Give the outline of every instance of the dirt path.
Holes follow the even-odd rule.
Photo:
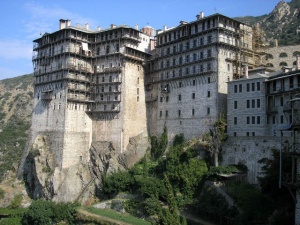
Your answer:
[[[132,225],[127,223],[126,223],[106,217],[98,215],[88,212],[83,209],[79,209],[78,212],[79,213],[86,216],[101,220],[105,221],[112,222],[119,225]]]

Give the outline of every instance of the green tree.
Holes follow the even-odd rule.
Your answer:
[[[162,134],[160,138],[159,139],[155,136],[151,136],[150,139],[151,147],[150,152],[151,150],[151,155],[152,159],[156,160],[160,158],[165,152],[167,148],[168,144],[168,134],[167,127],[165,126]]]
[[[226,131],[226,122],[225,118],[222,114],[217,121],[215,121],[212,127],[209,132],[210,133],[205,133],[202,137],[202,144],[205,148],[209,152],[213,162],[213,166],[217,167],[218,165],[219,167],[219,155],[221,148],[221,142],[227,138]]]

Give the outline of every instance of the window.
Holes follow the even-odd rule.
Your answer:
[[[279,54],[279,57],[284,58],[284,57],[288,57],[287,53],[283,52]]]
[[[178,115],[180,118],[181,114],[181,110],[178,110]]]
[[[195,112],[194,108],[193,110],[192,108],[192,116],[194,116]]]
[[[227,64],[227,70],[230,71],[230,64]]]
[[[257,124],[260,124],[260,116],[257,116]]]
[[[207,50],[207,58],[210,58],[211,56],[211,50],[209,50],[211,49]]]
[[[196,84],[196,80],[193,80],[193,86],[197,85]]]
[[[192,99],[195,99],[195,93],[192,93]]]
[[[247,133],[246,131],[246,136],[250,136],[248,131]]]
[[[260,108],[260,99],[257,99],[257,108]]]
[[[255,136],[255,132],[252,132],[252,136]]]
[[[260,82],[257,82],[257,91],[260,91]]]
[[[233,133],[234,137],[236,137],[236,132]]]
[[[283,97],[281,95],[280,100],[280,106],[283,106]]]
[[[193,47],[195,48],[197,45],[197,40],[195,40],[197,39],[193,40]]]
[[[234,93],[237,93],[237,85],[234,85]]]
[[[182,87],[182,82],[180,80],[179,85],[179,87]]]
[[[169,96],[166,96],[166,102],[170,101],[169,100]]]
[[[186,63],[189,63],[190,62],[190,58],[189,55],[186,55]]]
[[[247,108],[250,108],[250,100],[247,100]]]
[[[188,42],[186,42],[186,49],[188,50],[190,47],[190,43]]]
[[[207,91],[207,97],[209,98],[211,96],[210,91]]]
[[[255,99],[253,99],[252,102],[252,108],[255,108]]]
[[[207,115],[211,114],[210,113],[210,108],[207,108]]]
[[[160,117],[162,117],[162,111],[160,111]]]
[[[179,60],[179,65],[183,64],[182,63],[182,57],[180,55]]]
[[[160,102],[163,102],[163,97],[161,95],[160,100]]]
[[[197,54],[195,52],[193,55],[193,61],[196,61],[197,59]]]
[[[168,117],[168,110],[166,110],[165,113],[165,117]]]
[[[211,83],[211,79],[212,78],[208,77],[208,83]]]
[[[234,117],[234,125],[237,125],[237,117]]]
[[[252,83],[252,91],[255,91],[255,83]]]
[[[252,124],[255,124],[255,116],[252,116]]]
[[[276,117],[274,115],[272,118],[272,123],[275,124],[276,122]]]
[[[250,117],[248,115],[247,120],[247,124],[250,124]]]
[[[207,38],[207,42],[210,43],[212,42],[212,36],[208,36]]]
[[[105,77],[103,75],[102,80],[102,82],[105,82]]]
[[[237,109],[237,101],[234,101],[234,109]]]
[[[189,75],[189,68],[186,68],[186,75]]]
[[[239,91],[241,94],[242,90],[242,84],[239,84]]]
[[[178,101],[181,101],[181,94],[179,94],[178,97]]]
[[[250,92],[250,85],[251,84],[247,83],[247,92]]]
[[[284,118],[282,114],[280,117],[280,123],[283,124],[284,120]]]
[[[293,83],[293,77],[290,77],[289,80],[290,88],[293,88],[294,84],[293,86],[294,81]]]

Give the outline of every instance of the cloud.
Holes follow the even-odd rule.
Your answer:
[[[90,28],[96,28],[97,22],[93,19],[88,17],[84,17],[80,14],[74,13],[56,5],[52,5],[49,7],[44,6],[31,2],[24,5],[25,10],[29,13],[30,17],[23,21],[25,30],[28,34],[27,38],[38,38],[41,33],[49,32],[50,33],[56,31],[58,28],[59,23],[59,19],[71,19],[73,27],[77,23],[83,25],[89,22]]]
[[[1,48],[0,54],[0,58],[7,59],[28,59],[30,60],[32,56],[32,43],[24,40],[14,39],[15,40],[9,39],[11,40],[0,39],[0,50]]]

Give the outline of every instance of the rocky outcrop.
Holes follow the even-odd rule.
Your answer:
[[[291,13],[291,9],[289,5],[285,2],[284,1],[280,1],[276,6],[273,11],[269,14],[268,18],[264,19],[267,21],[271,21],[271,22],[275,21],[275,22],[279,21],[285,16],[289,15]]]
[[[101,190],[101,181],[104,174],[110,174],[121,170],[125,170],[129,168],[139,161],[144,155],[149,144],[148,139],[145,133],[141,133],[141,134],[131,138],[127,147],[127,151],[123,153],[119,153],[110,142],[93,142],[90,149],[90,161],[88,164],[78,163],[77,165],[67,168],[60,168],[56,166],[60,164],[55,161],[55,157],[49,146],[50,146],[48,136],[38,135],[34,142],[24,161],[23,170],[24,178],[29,196],[35,199],[40,198],[50,199],[59,202],[71,202],[78,201],[84,203],[90,200],[94,196],[95,190]]]
[[[50,199],[59,202],[70,202],[77,201],[86,202],[93,194],[93,186],[89,187],[90,183],[93,178],[90,173],[89,166],[84,164],[80,164],[66,169],[61,169],[54,166],[56,165],[55,158],[52,152],[50,151],[47,137],[39,135],[36,139],[26,158],[24,165],[24,179],[26,183],[29,196],[35,199],[40,198]]]

